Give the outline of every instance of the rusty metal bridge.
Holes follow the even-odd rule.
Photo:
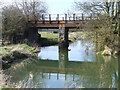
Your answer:
[[[32,41],[36,38],[33,38],[34,37],[36,36],[34,35],[38,35],[36,34],[38,31],[38,29],[58,29],[59,34],[59,38],[58,40],[61,45],[67,47],[69,46],[68,41],[68,33],[69,29],[82,28],[86,27],[87,25],[86,26],[87,22],[88,22],[93,19],[95,20],[99,18],[95,17],[95,15],[91,14],[89,16],[85,16],[84,14],[79,15],[73,14],[74,15],[63,14],[65,15],[61,14],[63,15],[59,14],[54,15],[48,14],[49,15],[43,14],[41,16],[37,15],[39,16],[34,17],[34,21],[29,21],[29,26],[31,29],[30,37],[31,35],[33,39]]]
[[[35,20],[33,21],[29,21],[29,26],[31,27],[35,27],[44,29],[48,28],[47,29],[51,28],[55,28],[59,29],[59,27],[62,27],[60,26],[67,28],[74,28],[81,27],[85,27],[85,23],[91,20],[92,19],[97,19],[97,17],[96,17],[91,14],[90,16],[86,16],[83,14],[79,15],[73,14],[74,15],[60,14],[55,14],[57,15],[53,14],[47,14],[49,15],[45,14],[43,14],[39,17],[34,17]]]

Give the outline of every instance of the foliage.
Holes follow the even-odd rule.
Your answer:
[[[20,2],[16,2],[12,5],[3,7],[2,12],[2,32],[3,30],[2,35],[3,35],[2,37],[3,41],[2,43],[7,41],[9,43],[22,43],[23,39],[26,39],[24,38],[28,39],[29,37],[29,30],[28,21],[31,20],[39,20],[42,14],[46,13],[47,12],[47,8],[45,2],[41,1],[38,2],[33,0],[34,1],[28,2],[25,1],[27,0],[22,0],[22,2],[18,3]]]
[[[22,11],[17,9],[17,8],[13,6],[8,6],[10,7],[4,7],[3,10],[2,17],[3,15],[2,22],[2,28],[3,40],[7,40],[11,42],[9,43],[14,43],[18,40],[20,39],[16,39],[20,36],[21,32],[23,35],[24,30],[25,32],[26,26],[26,22],[24,17]]]
[[[1,90],[5,90],[13,87],[10,86],[3,86]]]
[[[101,55],[103,55],[101,54],[105,51],[99,51],[98,54]]]
[[[84,13],[90,15],[91,12],[92,14],[92,19],[88,22],[86,26],[89,28],[86,28],[90,31],[94,32],[92,33],[87,34],[89,35],[88,39],[92,39],[92,42],[96,45],[98,46],[98,51],[99,51],[103,50],[105,45],[106,45],[111,48],[114,50],[112,51],[118,50],[118,44],[119,40],[118,33],[118,22],[119,24],[118,19],[118,2],[111,2],[111,0],[110,1],[102,2],[86,2],[82,3],[78,1],[79,2],[75,2],[76,6],[77,9],[79,10],[83,10]]]
[[[47,11],[47,7],[46,3],[41,0],[42,1],[31,0],[30,2],[26,2],[26,0],[22,0],[22,2],[20,3],[16,3],[16,5],[18,8],[22,7],[23,12],[27,21],[31,20],[29,21],[34,20],[40,20],[38,19],[42,16],[41,15],[46,13]]]

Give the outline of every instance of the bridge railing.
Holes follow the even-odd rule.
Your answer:
[[[63,22],[64,20],[64,24],[81,24],[86,22],[84,21],[88,21],[93,19],[94,20],[99,18],[93,14],[91,14],[87,15],[82,13],[80,14],[70,14],[72,15],[64,14],[46,14],[38,15],[38,17],[34,17],[36,18],[32,21],[29,22],[33,22],[31,23],[35,24],[33,23],[38,24],[36,23],[41,24],[60,24],[62,20]]]
[[[86,15],[82,13],[80,14],[74,14],[70,15],[66,14],[43,14],[38,17],[38,21],[60,21],[65,20],[69,21],[80,20],[87,20],[96,19],[95,16],[93,18],[93,14],[87,15]]]

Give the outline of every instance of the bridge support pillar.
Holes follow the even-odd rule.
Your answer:
[[[59,41],[58,39],[59,43],[60,47],[61,47],[65,48],[69,46],[68,35],[68,33],[69,29],[64,27],[59,27]]]
[[[38,44],[38,40],[42,37],[41,36],[38,32],[38,29],[36,28],[30,28],[28,32],[28,38],[31,43],[37,42]]]

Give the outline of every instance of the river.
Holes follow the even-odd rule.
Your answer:
[[[118,58],[114,56],[106,56],[96,55],[93,49],[95,48],[91,45],[91,43],[80,40],[79,40],[69,45],[71,46],[69,46],[67,49],[62,49],[58,46],[50,46],[42,47],[40,50],[40,52],[37,59],[28,59],[24,60],[20,63],[14,65],[6,71],[6,74],[11,76],[11,79],[10,77],[9,81],[17,86],[25,88],[115,88],[120,87],[119,85],[120,83],[117,81],[120,81],[118,70]],[[86,47],[90,49],[88,49],[86,51]]]

